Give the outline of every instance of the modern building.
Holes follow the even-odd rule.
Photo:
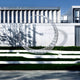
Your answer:
[[[62,16],[63,17],[63,20],[61,21],[62,23],[67,23],[66,26],[68,25],[68,27],[74,26],[72,27],[72,30],[69,31],[72,32],[72,30],[73,30],[73,32],[71,36],[74,35],[73,39],[74,41],[72,41],[72,39],[70,41],[72,41],[75,44],[73,46],[80,46],[80,6],[72,6],[69,11],[65,15]],[[69,33],[68,35],[70,35]],[[74,29],[73,29],[74,28]]]
[[[36,18],[35,15],[39,15],[44,16],[50,19],[55,23],[60,23],[60,8],[0,8],[0,23],[47,23],[49,22],[42,19],[44,18],[37,16]]]
[[[58,30],[58,40],[56,46],[80,46],[80,36],[79,38],[80,34],[80,6],[72,6],[72,7],[69,12],[62,16],[62,21],[61,18],[61,11],[59,7],[53,8],[17,8],[19,7],[13,8],[8,8],[4,7],[0,8],[0,46],[19,46],[22,44],[19,44],[19,37],[22,41],[23,39],[23,44],[25,41],[25,45],[30,46],[46,46],[50,44],[53,39],[52,36],[54,37],[54,33],[53,28],[51,25],[50,23],[49,25],[49,21],[50,19],[53,23],[55,27],[56,26]],[[20,36],[20,35],[22,35],[21,39]],[[21,29],[22,31],[22,32],[20,31]],[[18,33],[21,32],[21,34]],[[35,16],[36,15],[38,16]]]
[[[1,27],[0,34],[1,32],[0,37],[1,37],[0,44],[2,46],[8,46],[6,45],[10,46],[8,45],[15,46],[20,46],[19,41],[15,38],[18,38],[19,34],[18,36],[18,32],[21,30],[18,29],[21,25],[22,34],[22,36],[23,38],[20,39],[25,39],[25,45],[30,46],[47,46],[46,44],[49,44],[50,42],[47,38],[48,36],[49,38],[48,33],[46,34],[48,35],[44,35],[44,37],[46,40],[48,41],[45,43],[44,42],[43,43],[44,39],[42,39],[42,41],[39,39],[43,38],[43,37],[40,36],[41,31],[43,30],[42,34],[44,31],[48,32],[48,30],[49,30],[48,26],[50,25],[48,25],[50,20],[54,23],[60,23],[60,8],[58,7],[54,8],[0,8],[0,29]],[[36,37],[35,35],[35,28],[36,30],[37,31],[36,33]],[[52,30],[51,33],[49,35],[52,35]],[[34,29],[34,24],[36,27],[36,29],[35,27]],[[27,37],[26,39],[23,36]],[[26,28],[26,29],[24,28],[25,26]],[[5,30],[4,28],[5,26]],[[46,18],[48,19],[45,19]]]
[[[72,6],[68,12],[64,15],[63,14],[63,18],[67,17],[66,18],[67,22],[70,23],[80,23],[80,6]],[[65,21],[64,19],[62,20]]]

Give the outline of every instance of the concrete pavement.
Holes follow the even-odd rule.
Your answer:
[[[47,70],[29,70],[31,71],[25,70],[27,71],[0,71],[0,80],[80,80],[80,71],[61,71]]]

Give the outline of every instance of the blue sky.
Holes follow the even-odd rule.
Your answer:
[[[80,0],[0,0],[0,6],[3,7],[60,7],[61,9],[61,13],[64,14],[68,9],[69,11],[69,7],[70,9],[72,5],[80,5]]]

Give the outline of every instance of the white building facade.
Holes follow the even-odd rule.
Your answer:
[[[52,19],[54,23],[60,23],[60,8],[0,8],[0,23],[48,23],[48,21],[43,20],[43,18],[38,17],[40,16],[35,17],[35,15],[39,15],[44,16],[50,19],[51,21]]]
[[[24,45],[31,46],[48,46],[51,42],[54,39],[51,37],[54,37],[54,33],[52,25],[49,22],[49,20],[52,21],[53,25],[57,27],[58,31],[58,40],[56,44],[56,46],[80,46],[79,35],[80,32],[79,31],[80,23],[73,23],[75,20],[74,21],[72,17],[71,20],[72,18],[71,22],[67,23],[61,23],[60,17],[61,19],[61,13],[60,8],[0,8],[0,46],[21,46],[20,42],[24,43]],[[79,14],[78,12],[75,14]],[[72,12],[71,17],[73,14]],[[65,18],[68,19],[68,17]],[[42,16],[44,17],[41,17]],[[49,19],[46,19],[47,18]]]
[[[73,40],[75,41],[72,41],[74,45],[72,46],[80,46],[80,6],[72,6],[68,12],[64,15],[63,16],[63,20],[60,22],[65,23],[66,23],[66,25],[70,24],[70,27],[73,26],[72,29],[71,31],[70,29],[70,33],[73,29],[73,34],[72,35],[74,36]],[[69,33],[69,35],[70,35],[70,34]],[[71,37],[72,37],[72,36],[71,35]],[[72,40],[72,39],[71,38],[71,40]]]
[[[23,44],[20,44],[20,34],[19,34],[21,31],[21,40],[24,40],[22,41],[26,44],[24,45],[31,46],[47,46],[47,44],[49,45],[51,37],[51,36],[48,35],[53,35],[51,30],[51,32],[48,30],[50,29],[49,26],[49,21],[52,21],[52,23],[60,23],[60,8],[0,8],[0,30],[1,28],[0,33],[0,46],[20,46]],[[41,33],[42,35],[42,33],[46,34],[44,36],[40,36]],[[50,34],[46,33],[49,32],[50,32]],[[45,41],[44,43],[44,39],[46,39]],[[49,37],[50,39],[47,38]]]

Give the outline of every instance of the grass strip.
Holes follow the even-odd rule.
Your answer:
[[[5,65],[1,64],[0,65],[0,70],[80,70],[80,64],[78,63],[76,64],[3,64]]]
[[[69,51],[80,51],[80,46],[56,46],[52,49],[54,50],[58,50]],[[7,47],[3,46],[0,46],[0,50],[24,50],[24,48],[22,47],[18,47],[20,46],[16,47],[10,46],[12,47],[5,46]],[[45,47],[37,46],[39,47],[30,47],[33,49],[40,49]]]
[[[7,47],[3,46],[0,46],[0,50],[24,50],[24,48],[22,47],[11,47],[5,46]]]
[[[20,52],[20,54],[31,54],[35,55],[33,54],[40,55],[57,55],[59,54],[53,53],[48,53],[40,54],[27,52]]]
[[[64,55],[80,55],[80,54],[61,54]]]
[[[73,61],[80,60],[80,59],[49,59],[51,58],[44,59],[38,58],[34,59],[21,57],[0,57],[0,61]]]
[[[0,52],[0,54],[16,54],[16,52]]]
[[[58,50],[67,51],[80,51],[80,46],[56,46],[52,49],[54,50]]]

